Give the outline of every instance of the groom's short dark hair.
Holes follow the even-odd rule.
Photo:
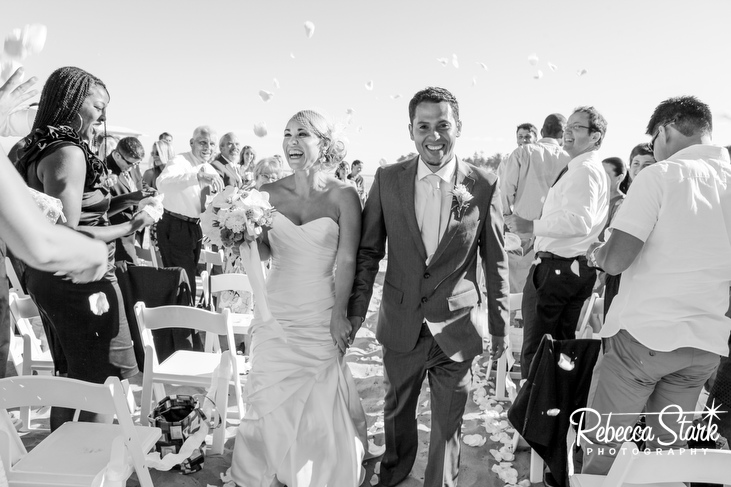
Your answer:
[[[447,89],[439,87],[428,87],[414,94],[409,104],[409,113],[410,123],[413,123],[416,108],[420,103],[425,102],[437,103],[448,102],[452,108],[453,113],[456,121],[459,122],[459,106],[456,97],[450,92]]]

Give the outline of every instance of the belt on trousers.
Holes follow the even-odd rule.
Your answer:
[[[562,261],[570,261],[577,260],[579,261],[586,260],[586,255],[581,255],[573,257],[565,257],[559,256],[550,252],[540,251],[535,253],[536,257],[543,259],[550,259]]]
[[[173,217],[189,223],[199,224],[200,220],[199,218],[192,218],[187,216],[172,212],[166,209],[164,209],[164,213],[169,215]]]

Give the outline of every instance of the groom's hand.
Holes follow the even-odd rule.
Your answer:
[[[358,316],[349,316],[348,319],[350,321],[352,329],[350,334],[349,343],[352,344],[359,329],[362,325],[364,319]]]
[[[491,360],[496,360],[500,358],[503,354],[505,350],[505,338],[501,337],[491,336]]]

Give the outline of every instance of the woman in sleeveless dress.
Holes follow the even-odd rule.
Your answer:
[[[354,275],[356,253],[360,236],[360,204],[356,189],[325,173],[340,162],[345,154],[345,144],[334,135],[332,126],[317,112],[306,110],[293,115],[284,132],[283,151],[294,174],[262,187],[276,210],[272,226],[265,232],[260,247],[264,260],[271,255],[272,263],[266,285],[269,308],[280,327],[269,326],[256,314],[252,326],[251,370],[246,387],[247,413],[237,432],[231,470],[234,481],[241,487],[266,487],[284,485],[288,487],[356,487],[361,483],[363,451],[367,444],[365,415],[352,377],[343,357],[349,345],[351,326],[345,315]]]
[[[123,306],[121,293],[114,272],[114,240],[152,224],[152,218],[144,212],[138,213],[130,222],[111,226],[107,216],[110,200],[109,188],[111,184],[105,163],[92,152],[89,145],[95,132],[104,122],[109,95],[102,81],[83,70],[73,67],[64,67],[52,72],[44,86],[32,132],[26,137],[27,144],[16,166],[29,187],[61,200],[66,220],[63,225],[108,243],[108,272],[97,282],[82,283],[72,275],[66,276],[31,268],[26,271],[28,290],[39,310],[51,346],[55,369],[71,378],[103,384],[109,375],[127,379],[138,372],[128,324]],[[54,407],[51,414],[51,428],[56,428],[72,417],[74,410]],[[109,309],[101,314],[93,312],[90,297],[102,292],[108,301]],[[86,414],[85,419],[94,420],[96,415]]]

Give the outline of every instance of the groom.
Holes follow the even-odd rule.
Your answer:
[[[353,328],[352,339],[364,320],[381,258],[388,252],[388,261],[378,321],[377,338],[383,346],[383,358],[387,388],[384,409],[386,451],[381,463],[380,486],[395,486],[409,475],[418,451],[416,408],[423,379],[428,376],[431,393],[431,435],[424,487],[456,486],[459,467],[460,431],[470,383],[472,358],[482,353],[482,340],[473,317],[480,298],[477,273],[477,256],[481,257],[487,284],[487,302],[493,359],[503,354],[507,318],[508,274],[507,257],[503,247],[503,224],[501,202],[494,175],[461,161],[455,156],[454,147],[461,130],[457,99],[444,88],[430,87],[415,94],[409,105],[409,132],[420,156],[404,162],[379,168],[364,208],[355,279],[348,312]]]

